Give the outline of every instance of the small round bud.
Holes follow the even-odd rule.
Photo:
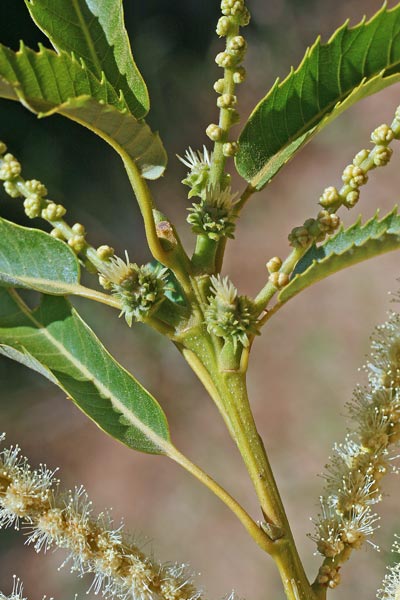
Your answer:
[[[10,197],[15,198],[22,197],[23,195],[20,191],[15,183],[15,182],[7,180],[8,181],[5,181],[3,185],[6,192]]]
[[[275,272],[270,274],[269,280],[273,285],[279,289],[281,289],[287,285],[289,283],[290,279],[288,274],[284,273],[281,273]]]
[[[7,152],[0,161],[0,179],[4,180],[8,180],[13,179],[19,176],[21,172],[21,165],[17,159],[11,154]]]
[[[308,230],[304,225],[299,227],[295,227],[291,232],[288,237],[289,242],[292,247],[305,247],[309,245],[312,240],[312,236]]]
[[[0,154],[2,155],[6,153],[7,151],[7,147],[5,143],[1,141],[0,142]]]
[[[234,53],[242,53],[245,51],[246,47],[246,42],[244,37],[240,35],[236,36],[235,36],[228,41],[227,47],[228,51]]]
[[[228,108],[228,109],[230,120],[231,125],[233,125],[239,122],[240,120],[240,115],[238,111],[236,109],[232,108]]]
[[[66,214],[66,210],[63,206],[50,201],[46,207],[41,211],[41,217],[46,220],[51,221],[57,220],[61,218]]]
[[[64,237],[61,231],[56,228],[55,228],[51,230],[50,235],[55,238],[60,240],[64,240]]]
[[[331,186],[325,189],[322,194],[319,200],[320,205],[325,208],[329,208],[341,202],[341,197],[338,191],[335,187]]]
[[[85,233],[85,228],[83,225],[79,223],[75,223],[72,227],[73,232],[78,235],[84,235]]]
[[[223,94],[225,86],[225,82],[223,78],[219,79],[215,82],[213,87],[216,93],[221,94]]]
[[[206,135],[213,141],[220,141],[222,137],[222,130],[218,125],[214,124],[210,124],[207,128],[206,131]]]
[[[42,203],[42,199],[37,195],[32,195],[25,199],[23,204],[24,206],[25,214],[30,218],[35,218],[39,217],[41,213]]]
[[[355,206],[359,200],[360,194],[359,190],[353,190],[346,195],[345,201],[345,205],[349,208],[351,208]]]
[[[244,9],[243,9],[239,19],[239,25],[243,27],[249,25],[251,18],[251,16],[249,11],[245,6]]]
[[[234,71],[233,76],[233,80],[235,84],[240,84],[244,82],[246,78],[246,71],[244,67],[239,67]]]
[[[386,145],[392,141],[394,137],[394,133],[392,129],[386,124],[382,124],[373,131],[371,135],[371,141],[378,145]]]
[[[237,96],[230,94],[223,94],[217,98],[217,106],[220,108],[227,108],[232,107],[236,104],[237,100]]]
[[[335,231],[339,227],[340,223],[339,217],[335,214],[330,214],[327,210],[323,210],[318,213],[317,219],[322,233],[331,233]]]
[[[25,186],[29,192],[33,194],[37,194],[42,197],[46,197],[48,193],[47,189],[40,181],[36,180],[28,180],[25,182]]]
[[[107,245],[102,245],[97,248],[96,252],[98,256],[101,260],[107,260],[113,256],[114,256],[115,252],[113,248]]]
[[[222,68],[229,68],[234,66],[237,62],[237,58],[231,54],[227,52],[221,52],[216,55],[215,61],[218,66]]]
[[[267,262],[266,266],[270,274],[278,272],[282,265],[282,260],[278,257],[273,257]]]
[[[100,274],[99,277],[99,283],[103,288],[107,290],[111,290],[113,289],[113,285],[112,284],[105,276]]]
[[[245,8],[244,0],[221,0],[221,10],[222,14],[235,16],[241,14]]]
[[[347,166],[343,172],[342,179],[344,183],[350,185],[350,187],[357,188],[362,185],[368,182],[368,177],[365,171],[360,167],[352,164]]]
[[[232,26],[232,22],[230,18],[228,16],[224,16],[219,19],[219,20],[217,24],[216,32],[218,36],[223,37],[228,35],[230,30]]]
[[[68,245],[72,248],[75,253],[77,253],[81,252],[84,248],[86,244],[85,239],[83,235],[73,235],[68,241]]]
[[[355,156],[353,160],[353,165],[358,166],[360,166],[363,161],[367,159],[370,153],[370,151],[366,149],[362,149],[362,150],[358,152]]]
[[[387,165],[389,162],[393,153],[392,149],[386,146],[381,145],[377,145],[374,150],[373,157],[374,164],[378,167]]]
[[[223,145],[223,152],[224,156],[229,157],[235,156],[237,154],[238,150],[238,146],[237,142],[228,142],[224,144]]]

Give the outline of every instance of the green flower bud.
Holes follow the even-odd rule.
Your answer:
[[[244,82],[246,78],[246,72],[245,68],[241,66],[236,69],[233,74],[233,80],[235,84],[240,84]]]
[[[6,180],[3,185],[6,192],[10,197],[14,198],[23,197],[23,196],[15,182],[11,180]]]
[[[312,241],[313,237],[305,226],[301,226],[293,228],[288,237],[289,242],[292,247],[297,247],[301,248],[307,247]]]
[[[11,154],[7,152],[4,157],[0,159],[0,180],[10,180],[15,178],[19,176],[21,172],[21,165],[17,159]]]
[[[319,203],[322,207],[327,208],[333,207],[341,202],[341,197],[338,191],[335,187],[331,186],[326,188],[319,199]]]
[[[98,256],[101,260],[105,260],[105,261],[111,258],[115,253],[113,248],[107,245],[102,245],[97,248],[96,252]]]
[[[273,257],[267,262],[266,266],[270,274],[278,272],[282,265],[282,260],[278,257]]]
[[[237,57],[225,51],[217,54],[215,61],[218,66],[222,68],[230,68],[236,65],[238,61]]]
[[[217,106],[220,108],[226,108],[233,107],[237,102],[237,98],[235,95],[229,94],[223,94],[217,98]]]
[[[269,277],[269,281],[278,289],[282,289],[284,287],[289,283],[290,279],[289,275],[285,273],[274,272],[272,273],[271,273]]]
[[[393,153],[392,149],[386,146],[382,145],[377,145],[374,150],[373,154],[373,158],[374,164],[378,167],[387,165],[389,162]]]
[[[41,183],[40,181],[36,180],[28,180],[25,182],[25,186],[29,192],[30,193],[34,194],[38,194],[39,196],[43,197],[47,196],[48,192],[46,186]]]
[[[68,244],[77,255],[79,253],[85,248],[86,244],[85,237],[82,235],[74,235],[68,240]]]
[[[85,228],[82,224],[78,223],[75,223],[72,227],[72,231],[76,234],[81,236],[85,235]]]
[[[39,195],[32,194],[26,198],[23,204],[26,215],[30,218],[36,218],[40,216],[42,208],[42,199]]]
[[[66,209],[62,205],[54,203],[55,202],[50,201],[45,208],[41,211],[41,217],[46,220],[51,221],[57,220],[62,218],[66,213]]]
[[[0,155],[2,155],[6,153],[7,151],[7,147],[5,143],[1,141],[0,142]]]
[[[205,319],[208,331],[212,334],[225,340],[233,343],[235,350],[240,343],[243,347],[248,347],[249,343],[249,336],[258,334],[257,319],[257,315],[252,300],[245,296],[239,296],[236,289],[226,276],[225,278],[211,276],[211,290],[212,295],[208,299],[209,303],[205,312]]]
[[[218,36],[223,37],[227,36],[229,33],[232,27],[232,21],[228,16],[224,16],[219,19],[219,20],[217,24],[216,32]]]
[[[215,82],[213,87],[216,93],[217,92],[219,94],[223,94],[225,87],[225,82],[223,78],[222,78],[220,79],[219,79]]]
[[[215,124],[211,124],[207,127],[206,131],[206,135],[213,141],[220,141],[222,138],[223,132],[221,128],[217,125]]]
[[[244,37],[240,35],[236,36],[235,36],[228,41],[227,48],[228,52],[235,54],[238,53],[244,53],[246,49],[246,45],[247,45]]]
[[[224,156],[228,157],[232,157],[236,155],[238,151],[239,147],[237,142],[229,142],[223,144],[223,152]]]
[[[360,194],[359,190],[355,189],[347,194],[345,200],[345,205],[349,208],[351,208],[355,206],[359,200]]]
[[[368,177],[366,173],[361,167],[352,164],[347,166],[343,172],[342,179],[344,183],[350,185],[350,187],[357,188],[362,185],[366,184],[368,180]]]
[[[360,166],[363,161],[367,159],[370,154],[370,151],[366,149],[362,149],[362,150],[358,152],[355,156],[353,160],[353,165],[358,166]]]
[[[65,239],[64,236],[60,230],[56,228],[55,228],[51,230],[50,235],[55,238],[60,240],[64,240]]]
[[[208,152],[207,148],[203,145],[203,152],[199,151],[195,152],[190,147],[186,152],[183,158],[179,156],[178,157],[181,162],[190,169],[186,178],[182,180],[182,184],[189,186],[191,189],[187,197],[199,196],[201,197],[203,192],[207,186],[209,181],[210,167],[213,154]]]
[[[390,143],[394,138],[394,133],[392,129],[386,124],[382,124],[373,131],[371,135],[371,141],[378,145],[386,145]]]

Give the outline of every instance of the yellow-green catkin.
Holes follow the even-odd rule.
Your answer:
[[[69,564],[71,571],[80,575],[93,574],[92,590],[106,598],[129,600],[196,600],[202,593],[194,587],[191,577],[184,564],[158,564],[152,556],[148,556],[130,541],[130,537],[124,533],[122,526],[115,527],[109,513],[104,512],[95,517],[90,500],[82,486],[65,494],[60,493],[54,472],[42,465],[37,469],[31,469],[26,458],[22,457],[18,447],[11,447],[0,452],[0,528],[12,526],[18,529],[22,526],[27,534],[26,543],[33,545],[37,552],[57,548],[66,549],[67,557],[63,564]]]
[[[316,530],[313,536],[320,554],[326,558],[318,574],[317,583],[333,588],[340,581],[335,572],[354,549],[359,549],[374,532],[378,518],[373,508],[381,499],[381,478],[389,472],[398,472],[393,463],[392,449],[397,446],[400,439],[400,315],[392,311],[387,321],[376,329],[372,336],[371,353],[365,368],[368,374],[368,386],[358,386],[354,392],[353,399],[348,405],[348,413],[354,425],[344,442],[335,445],[324,475],[326,483],[324,491],[320,499],[321,509],[315,524]]]

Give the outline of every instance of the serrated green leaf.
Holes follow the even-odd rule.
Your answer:
[[[65,295],[72,286],[79,285],[80,275],[80,268],[76,257],[72,250],[63,242],[42,231],[23,227],[0,218],[0,286],[22,287],[46,293]]]
[[[133,59],[129,39],[124,24],[122,0],[25,0],[28,9],[37,26],[46,34],[56,49],[75,55],[84,61],[89,70],[101,80],[103,72],[107,80],[118,95],[122,92],[131,113],[138,119],[144,118],[149,109],[149,99],[146,85]]]
[[[116,439],[133,449],[154,454],[162,454],[169,445],[169,432],[166,417],[160,406],[150,393],[143,388],[137,380],[115,361],[69,303],[62,297],[44,296],[40,305],[34,310],[29,309],[14,290],[0,289],[0,338],[1,352],[40,372],[51,380],[55,380],[58,386],[65,391],[75,404],[103,430]]]
[[[312,246],[297,264],[290,282],[287,286],[283,288],[278,297],[279,302],[285,302],[307,287],[341,270],[368,259],[400,248],[400,216],[397,215],[397,208],[382,219],[378,218],[379,212],[362,226],[360,219],[348,229],[341,228],[337,234],[319,246]]]
[[[23,46],[16,53],[0,44],[0,97],[19,101],[30,110],[42,117],[58,113],[71,119],[90,129],[112,146],[123,158],[127,156],[134,161],[142,175],[149,179],[156,179],[163,174],[167,161],[166,153],[158,134],[153,133],[144,121],[139,121],[130,114],[123,99],[119,98],[115,91],[105,78],[100,81],[82,64],[65,53],[57,54],[53,51],[41,47],[38,53]]]
[[[297,70],[293,70],[283,82],[277,81],[269,92],[254,109],[239,138],[240,147],[236,160],[237,170],[255,189],[262,189],[289,159],[319,131],[346,109],[359,100],[400,80],[400,4],[388,11],[385,6],[368,22],[364,21],[350,29],[347,23],[337,30],[327,44],[321,44],[320,39],[309,49]]]

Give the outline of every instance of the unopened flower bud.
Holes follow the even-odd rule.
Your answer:
[[[373,157],[374,164],[378,167],[387,165],[389,162],[393,153],[392,149],[386,146],[382,145],[377,145],[374,150]]]
[[[81,252],[84,248],[86,244],[86,243],[85,239],[83,235],[73,235],[68,241],[68,245],[72,248],[75,253],[77,253]]]
[[[359,186],[363,185],[368,182],[368,177],[365,171],[360,167],[352,164],[347,166],[343,172],[342,179],[344,183],[349,185],[354,188],[358,188]]]
[[[224,156],[229,157],[235,156],[237,154],[238,150],[238,146],[237,142],[230,142],[223,144],[223,152]]]
[[[102,245],[97,248],[96,252],[98,256],[101,260],[107,260],[113,256],[114,256],[115,252],[113,248],[107,245]]]
[[[353,165],[358,166],[360,166],[362,162],[368,158],[370,151],[366,149],[362,149],[362,150],[358,152],[355,156],[353,160]]]
[[[22,197],[23,195],[18,188],[14,181],[10,180],[6,180],[3,185],[6,192],[10,197],[15,198]]]
[[[73,232],[78,235],[84,235],[85,233],[85,228],[83,225],[79,223],[75,223],[72,227]]]
[[[42,207],[42,199],[37,195],[31,195],[26,198],[23,204],[24,206],[25,214],[30,218],[36,218],[40,216]]]
[[[222,78],[220,79],[219,79],[215,82],[213,87],[214,87],[215,92],[219,94],[223,94],[225,86],[225,82],[223,78]]]
[[[290,279],[288,274],[284,273],[275,272],[270,274],[269,279],[269,280],[273,285],[279,289],[281,289],[287,285],[289,283]]]
[[[7,152],[0,161],[0,179],[4,180],[8,180],[13,179],[19,176],[21,172],[21,165],[17,159],[11,154]]]
[[[394,137],[394,133],[392,129],[386,124],[382,124],[373,131],[371,135],[371,141],[378,145],[386,145],[392,141]]]
[[[218,125],[214,124],[210,124],[207,128],[206,131],[206,135],[213,141],[220,141],[222,137],[222,130]]]
[[[233,76],[233,80],[235,84],[240,84],[244,82],[246,78],[246,71],[244,67],[239,67],[234,71]]]
[[[227,108],[232,107],[236,104],[237,100],[237,96],[230,94],[223,94],[217,98],[217,106],[220,108]]]
[[[340,194],[336,188],[332,186],[325,188],[319,200],[320,205],[325,208],[329,208],[338,204],[341,200]]]
[[[292,247],[307,247],[312,240],[312,236],[307,228],[303,226],[293,228],[291,232],[288,237],[289,242]]]
[[[38,194],[39,196],[43,197],[47,196],[48,192],[46,186],[41,183],[40,181],[36,180],[28,180],[26,181],[25,182],[25,186],[29,192],[30,193],[34,194]]]
[[[49,203],[41,212],[41,217],[46,220],[51,221],[61,219],[65,215],[66,211],[65,207],[59,204],[53,202],[49,202]]]
[[[347,207],[351,208],[355,206],[359,200],[360,194],[359,190],[355,189],[347,194],[345,199],[345,203]]]
[[[1,141],[0,142],[0,154],[2,155],[6,153],[7,151],[7,147],[5,143]]]
[[[232,67],[237,63],[237,59],[234,55],[230,54],[227,52],[221,52],[216,55],[215,61],[218,66],[222,68],[228,68]]]
[[[227,47],[228,51],[234,53],[241,53],[245,51],[246,47],[246,42],[243,36],[239,35],[235,36],[228,41]]]
[[[278,272],[282,265],[282,260],[278,257],[274,256],[276,257],[272,257],[267,263],[266,266],[270,274]]]
[[[228,16],[224,16],[219,19],[219,20],[217,24],[216,32],[218,36],[222,37],[228,35],[230,30],[232,26],[232,22],[230,18]]]
[[[64,240],[65,239],[62,233],[59,229],[55,228],[51,230],[50,235],[55,238],[60,240]]]

